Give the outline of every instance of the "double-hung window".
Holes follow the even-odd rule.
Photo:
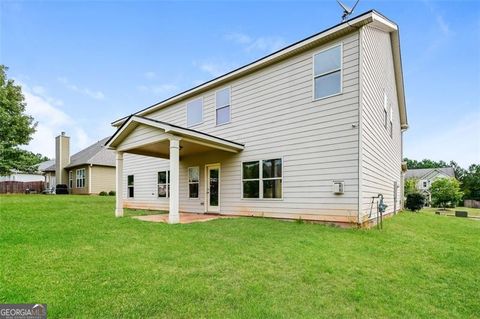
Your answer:
[[[314,55],[314,99],[320,99],[341,93],[342,89],[341,82],[342,62],[341,64],[342,54],[342,45],[338,45],[322,51]]]
[[[282,159],[269,159],[271,160],[253,161],[242,163],[242,193],[244,199],[253,198],[274,199],[278,199],[282,198]]]
[[[134,175],[128,175],[127,178],[127,197],[129,198],[133,198],[134,196]]]
[[[384,127],[387,128],[388,126],[388,110],[387,112],[388,104],[388,97],[386,93],[387,92],[384,92],[384,96],[383,111],[383,115]]]
[[[163,198],[167,198],[169,197],[170,189],[170,175],[168,170],[166,171],[162,171],[158,172],[158,197]]]
[[[390,136],[393,137],[393,110],[391,105],[390,108]]]
[[[187,125],[188,127],[193,126],[199,124],[203,122],[203,98],[199,98],[189,102],[186,104],[187,112]]]
[[[198,198],[199,196],[199,167],[192,167],[188,168],[188,174],[189,194],[189,198]]]
[[[69,171],[69,188],[72,189],[73,187],[73,171]]]
[[[229,123],[230,121],[230,105],[231,101],[230,94],[230,89],[231,88],[227,87],[216,92],[216,125],[220,125],[222,124]]]
[[[85,169],[83,168],[81,169],[77,169],[76,172],[76,188],[84,188],[85,186]]]

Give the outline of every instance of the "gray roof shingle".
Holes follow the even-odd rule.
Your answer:
[[[90,164],[104,166],[108,166],[115,167],[115,152],[106,148],[104,144],[111,137],[106,137],[99,141],[80,151],[76,153],[70,157],[70,163],[64,168],[69,168],[81,165]],[[39,170],[44,172],[49,171],[55,171],[55,160],[51,160],[41,163],[39,166]]]
[[[406,179],[411,178],[415,178],[419,179],[426,175],[427,175],[436,170],[446,175],[451,177],[455,177],[455,172],[453,168],[454,167],[444,167],[442,168],[438,168],[418,169],[410,169],[406,171],[405,177]]]

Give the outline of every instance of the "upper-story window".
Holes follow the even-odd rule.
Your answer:
[[[428,185],[427,181],[423,181],[423,188],[427,188]]]
[[[388,97],[385,91],[384,94],[384,102],[383,107],[384,123],[384,127],[387,128],[388,122],[388,110],[387,112],[388,104]]]
[[[204,99],[200,98],[199,99],[193,100],[189,102],[186,104],[187,110],[187,126],[189,127],[203,122],[203,100]]]
[[[391,106],[390,107],[390,136],[393,137],[393,110]]]
[[[216,92],[216,96],[215,94],[216,100],[216,125],[220,125],[222,124],[229,123],[230,121],[230,106],[231,102],[230,93],[230,89],[231,88],[227,87]]]
[[[337,45],[337,46],[324,50],[319,53],[314,55],[314,99],[320,99],[341,93],[342,90],[341,85],[341,71],[342,65],[341,61],[342,57],[342,45]]]

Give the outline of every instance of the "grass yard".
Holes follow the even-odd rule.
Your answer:
[[[480,218],[480,209],[476,208],[459,207],[453,208],[447,208],[445,212],[440,208],[435,208],[429,207],[427,208],[422,209],[422,212],[435,213],[435,211],[441,211],[443,215],[444,214],[449,215],[455,215],[455,211],[467,211],[469,217],[475,217]]]
[[[416,318],[478,318],[480,311],[480,221],[423,213],[403,213],[385,221],[383,230],[340,229],[321,225],[248,218],[226,219],[183,225],[171,225],[143,222],[127,217],[119,219],[114,218],[114,197],[26,195],[0,197],[0,303],[47,303],[49,318],[81,317],[92,318],[130,317],[189,318],[317,318],[321,317]]]

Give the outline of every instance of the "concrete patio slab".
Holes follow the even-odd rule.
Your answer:
[[[231,218],[235,217],[228,216],[212,215],[206,214],[184,213],[180,213],[180,223],[185,224],[197,222],[203,222],[216,219]],[[131,218],[134,218],[142,221],[155,222],[159,222],[168,223],[168,214],[156,214],[152,215],[134,216]]]

